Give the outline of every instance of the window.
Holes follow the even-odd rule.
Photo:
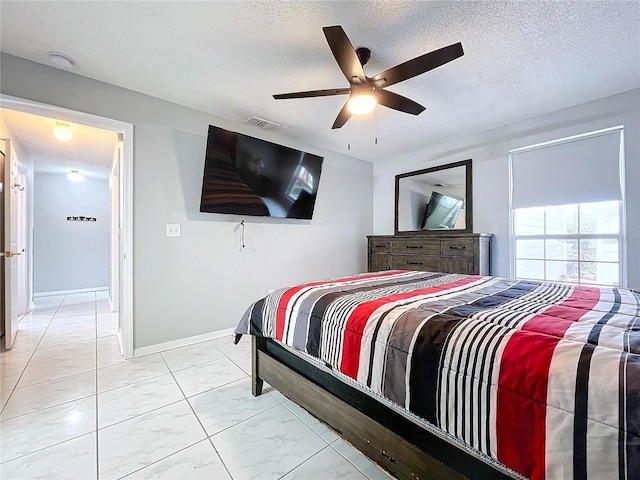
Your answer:
[[[624,219],[622,127],[511,151],[511,185],[512,276],[516,278],[545,280],[584,284],[620,286],[624,284]]]
[[[524,278],[588,284],[620,285],[620,247],[621,243],[620,226],[621,201],[610,201],[556,206],[513,209],[514,227],[515,267],[516,278]]]

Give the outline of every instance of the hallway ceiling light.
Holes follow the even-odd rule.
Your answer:
[[[83,181],[85,177],[80,173],[76,170],[72,170],[67,174],[67,178],[71,181],[76,182],[81,182]]]
[[[60,141],[64,142],[68,142],[73,138],[73,134],[68,124],[61,123],[56,121],[56,126],[53,131],[54,136]]]

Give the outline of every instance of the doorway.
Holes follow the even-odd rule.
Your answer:
[[[110,259],[107,276],[109,285],[107,292],[112,311],[118,311],[118,321],[117,336],[121,352],[126,359],[133,356],[132,299],[132,195],[133,126],[123,122],[7,96],[0,95],[0,108],[4,110],[37,116],[83,128],[101,130],[109,133],[115,138],[104,180],[109,186],[111,217],[102,219],[111,231],[109,242]],[[39,248],[34,243],[33,223],[26,228],[28,240],[27,256],[29,265],[27,278],[22,274],[18,281],[26,285],[30,295],[30,306],[33,306],[34,278],[34,249]],[[29,167],[23,174],[32,193],[35,171]],[[30,213],[33,219],[33,193],[28,196],[29,207],[21,209]],[[91,216],[82,220],[79,217],[85,217],[80,212],[77,216],[70,213],[69,217],[77,217],[76,221],[91,221]],[[68,171],[70,165],[64,165]]]

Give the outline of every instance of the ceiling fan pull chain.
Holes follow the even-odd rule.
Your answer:
[[[378,145],[378,108],[376,104],[375,113],[374,111],[375,121],[375,145]]]

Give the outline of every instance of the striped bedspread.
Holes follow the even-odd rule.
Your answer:
[[[536,479],[640,479],[640,292],[620,288],[572,286],[545,282],[518,281],[501,278],[406,271],[390,271],[306,284],[275,292],[249,307],[235,331],[273,338],[320,359],[330,366],[525,476]]]

